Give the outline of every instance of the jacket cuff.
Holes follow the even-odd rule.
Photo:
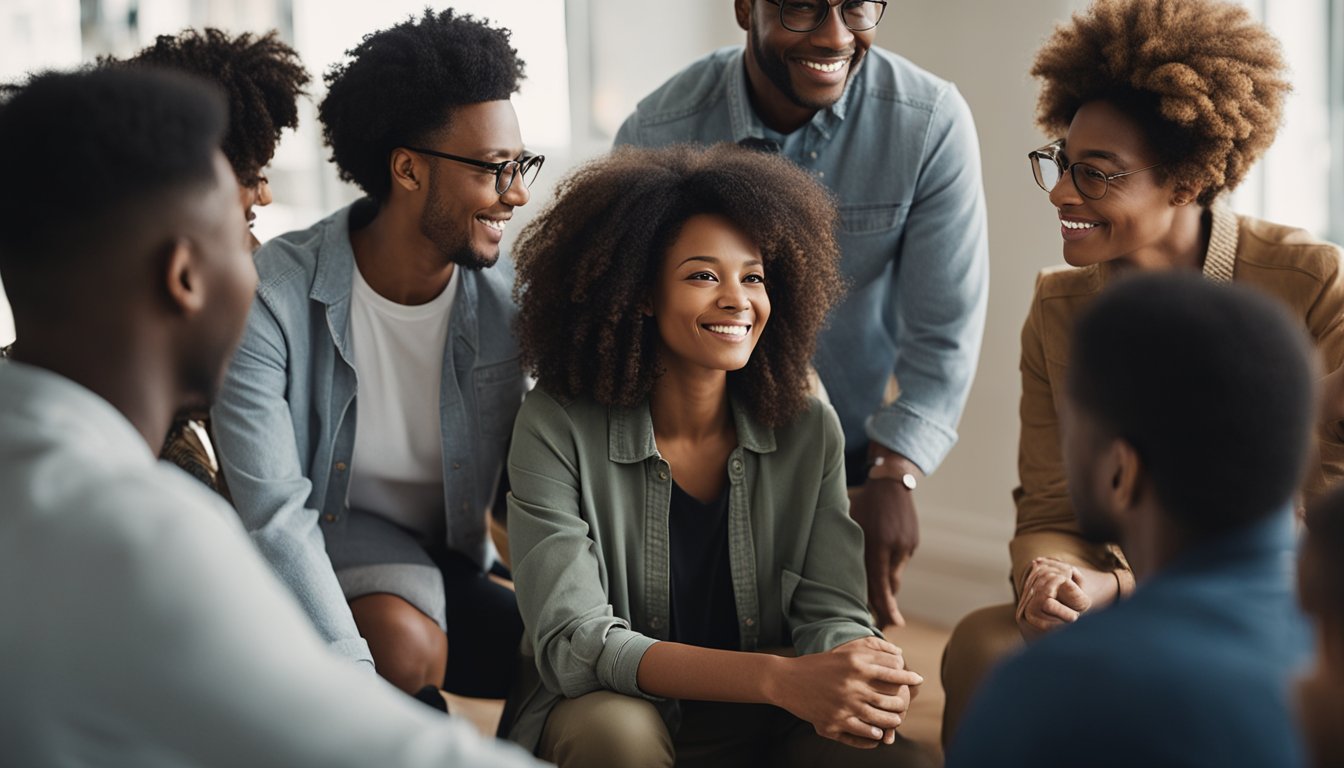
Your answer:
[[[868,438],[900,454],[914,463],[926,475],[933,474],[957,441],[957,434],[954,430],[929,420],[903,406],[898,401],[881,409],[867,419],[865,429]]]
[[[614,626],[607,634],[602,652],[597,661],[596,672],[599,683],[605,688],[626,695],[658,701],[660,698],[647,695],[640,690],[637,683],[637,676],[639,665],[645,652],[658,641],[637,632]]]

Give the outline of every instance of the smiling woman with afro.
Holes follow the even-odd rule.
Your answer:
[[[1028,153],[1031,172],[1057,216],[1063,260],[1072,267],[1042,271],[1021,335],[1022,390],[1016,530],[1010,545],[1015,603],[982,609],[963,619],[949,642],[943,665],[946,702],[943,738],[950,741],[966,704],[988,667],[1013,649],[1130,593],[1136,578],[1118,542],[1091,542],[1080,533],[1065,480],[1059,417],[1074,319],[1118,275],[1151,270],[1186,270],[1213,281],[1245,283],[1280,299],[1293,311],[1316,344],[1325,364],[1325,403],[1318,435],[1319,456],[1302,487],[1310,498],[1344,477],[1344,289],[1339,248],[1296,228],[1240,215],[1227,208],[1222,195],[1238,185],[1275,139],[1290,88],[1279,41],[1240,4],[1218,0],[1099,0],[1055,29],[1038,52],[1031,73],[1042,82],[1036,118],[1050,144]],[[1198,514],[1227,514],[1239,500],[1187,499],[1182,482],[1152,479],[1165,506]],[[1220,472],[1247,446],[1234,442],[1185,456],[1189,476]],[[1171,387],[1194,387],[1194,382],[1173,382]]]

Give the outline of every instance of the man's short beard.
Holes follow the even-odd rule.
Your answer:
[[[761,70],[775,87],[792,103],[800,108],[815,111],[827,109],[834,105],[835,101],[820,103],[805,102],[795,89],[791,80],[788,64],[785,60],[766,51],[760,43],[760,38],[753,29],[749,37],[754,57]]]
[[[440,210],[433,206],[433,201],[439,200],[437,176],[431,171],[428,193],[428,197],[431,202],[422,213],[420,221],[420,233],[432,242],[447,261],[473,271],[492,267],[497,262],[498,252],[491,256],[485,256],[472,248],[469,236],[455,230],[448,217],[441,214]]]

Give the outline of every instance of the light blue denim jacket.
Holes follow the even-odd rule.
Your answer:
[[[372,664],[368,646],[359,634],[328,557],[325,542],[343,535],[356,426],[356,379],[349,326],[354,257],[349,238],[350,206],[306,229],[268,241],[255,255],[260,281],[242,344],[231,364],[211,417],[221,462],[235,505],[258,548],[299,600],[335,652]],[[487,552],[485,514],[493,498],[525,384],[510,326],[517,311],[510,297],[511,274],[499,267],[478,271],[462,270],[450,319],[440,396],[447,545],[483,565]]]
[[[956,88],[886,50],[871,48],[840,100],[797,131],[782,137],[767,130],[751,106],[741,47],[722,49],[689,66],[640,102],[617,134],[616,143],[654,147],[687,142],[711,143],[752,138],[781,140],[782,153],[830,188],[840,207],[842,270],[850,282],[848,298],[833,312],[828,328],[820,335],[815,364],[840,418],[849,454],[862,451],[870,439],[901,453],[929,473],[938,466],[956,441],[956,429],[976,368],[984,326],[988,285],[987,227],[977,136],[968,107]],[[884,408],[882,395],[893,372],[901,388],[900,398]]]

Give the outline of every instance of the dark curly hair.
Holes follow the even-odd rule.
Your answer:
[[[769,426],[782,426],[805,409],[810,361],[827,312],[844,292],[834,231],[836,212],[827,192],[788,160],[728,144],[705,149],[682,145],[658,150],[622,148],[577,170],[560,183],[555,200],[523,230],[513,252],[518,272],[514,296],[521,306],[516,329],[523,360],[545,390],[562,397],[588,396],[605,405],[632,407],[647,398],[659,373],[657,323],[645,314],[664,255],[688,219],[698,214],[719,214],[733,223],[761,250],[772,313],[746,368],[728,374],[728,386],[757,420]]]
[[[1074,14],[1071,24],[1059,26],[1037,54],[1031,73],[1043,82],[1037,109],[1038,125],[1052,137],[1065,134],[1077,110],[1086,102],[1109,101],[1138,121],[1162,164],[1159,172],[1199,191],[1198,203],[1208,206],[1223,190],[1234,188],[1273,141],[1280,124],[1284,97],[1291,89],[1277,39],[1240,5],[1218,0],[1098,0],[1084,13]]]
[[[262,170],[269,164],[284,129],[298,127],[298,100],[310,80],[295,51],[279,39],[274,31],[261,36],[245,33],[232,37],[219,29],[206,28],[202,30],[188,29],[175,36],[159,35],[154,43],[123,63],[101,58],[98,64],[163,67],[194,74],[216,82],[224,91],[229,106],[229,125],[222,149],[242,186],[252,186],[259,182]]]
[[[492,27],[468,14],[457,15],[451,8],[438,13],[426,9],[423,16],[366,36],[358,46],[347,52],[351,62],[334,65],[324,78],[329,92],[318,109],[326,140],[342,179],[356,184],[369,196],[380,201],[389,193],[391,182],[387,166],[389,154],[400,145],[430,143],[429,139],[446,128],[455,107],[510,98],[524,77],[524,63],[510,43],[510,30]]]

